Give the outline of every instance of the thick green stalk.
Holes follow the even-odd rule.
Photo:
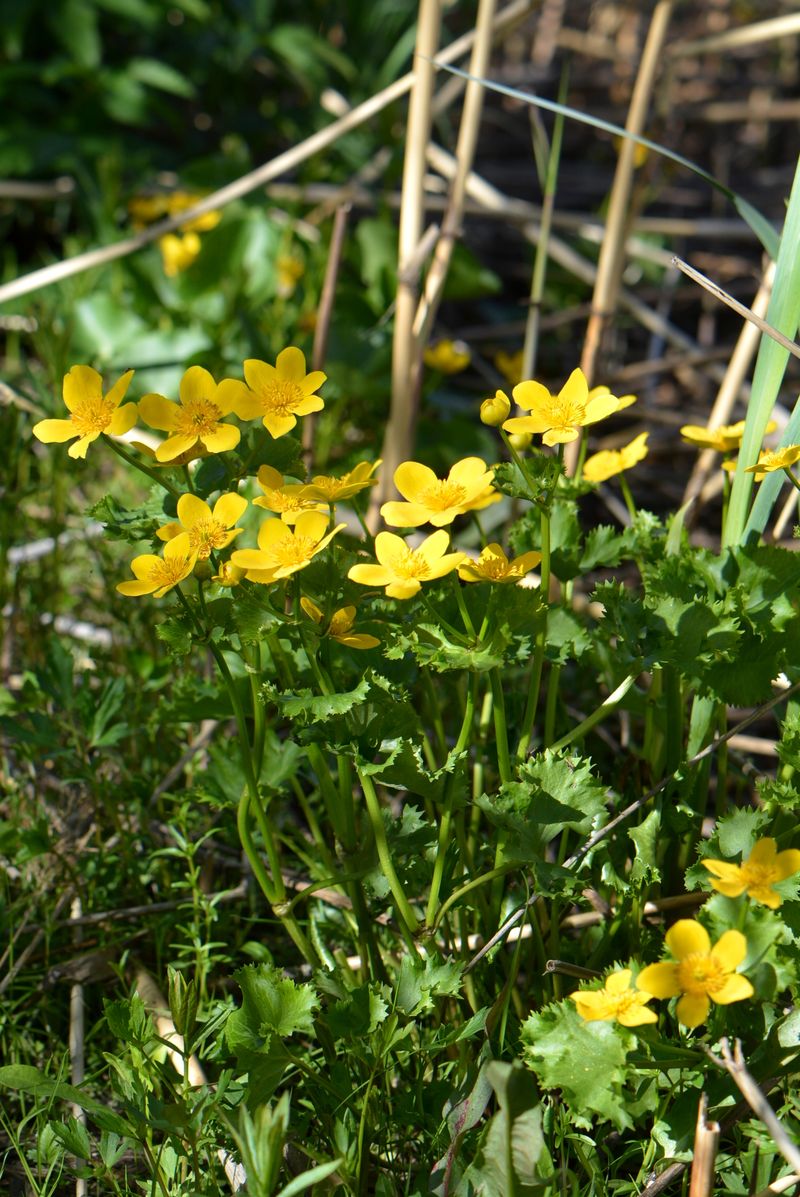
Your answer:
[[[540,591],[545,607],[545,616],[536,636],[527,700],[516,754],[518,761],[523,761],[527,756],[537,711],[546,643],[547,629],[546,613],[549,607],[550,569],[550,519],[548,511],[543,511],[541,517],[541,545],[542,557],[540,567]]]
[[[450,843],[455,792],[455,779],[458,766],[456,761],[445,782],[445,794],[436,852],[433,875],[426,910],[426,923],[429,928],[434,926],[444,872],[447,850]],[[460,733],[453,751],[454,756],[458,756],[466,747],[469,741],[475,711],[478,677],[475,673],[470,680],[465,703],[465,710]]]
[[[364,796],[382,873],[389,886],[405,937],[413,946],[413,937],[419,928],[419,921],[405,894],[391,858],[379,799],[370,775],[356,765],[357,772]]]
[[[615,709],[633,685],[637,675],[629,675],[620,684],[595,711],[552,746],[553,751],[558,751],[585,735]]]

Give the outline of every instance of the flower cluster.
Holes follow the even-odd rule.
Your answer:
[[[188,269],[200,254],[201,246],[200,233],[212,230],[221,221],[221,211],[213,210],[202,215],[191,219],[182,224],[177,232],[170,232],[159,238],[158,245],[161,252],[164,271],[167,276],[172,277]],[[203,196],[176,190],[175,192],[136,197],[130,201],[128,208],[136,228],[141,228],[165,217],[177,216],[195,206]]]

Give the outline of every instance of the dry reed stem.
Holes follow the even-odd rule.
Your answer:
[[[716,1056],[713,1052],[707,1050],[708,1057],[727,1071],[757,1118],[765,1125],[778,1149],[794,1172],[800,1172],[800,1151],[779,1120],[758,1084],[749,1072],[744,1059],[740,1040],[735,1040],[732,1054],[727,1036],[720,1040],[720,1057]]]
[[[671,58],[691,56],[728,50],[796,34],[800,32],[800,13],[793,13],[754,23],[742,28],[730,29],[718,34],[691,41],[678,41],[666,50],[666,57]]]
[[[80,1086],[83,1082],[85,1074],[85,1014],[83,984],[77,981],[70,986],[69,1013],[68,1046],[70,1062],[70,1079],[73,1086]],[[72,1114],[76,1121],[85,1127],[87,1126],[87,1116],[85,1110],[76,1103],[71,1103]],[[70,920],[79,919],[82,913],[82,901],[77,895],[71,902],[70,911]],[[85,1177],[75,1177],[75,1197],[86,1197],[87,1190]],[[82,931],[80,923],[73,923],[72,941],[76,947],[82,942]]]
[[[16,298],[91,268],[103,265],[134,252],[194,219],[244,196],[298,166],[374,116],[411,89],[415,73],[409,72],[395,82],[357,106],[348,113],[295,146],[207,196],[193,207],[177,216],[158,222],[142,232],[105,247],[85,252],[26,274],[0,288],[0,303]],[[513,27],[530,12],[530,0],[515,0],[498,14],[495,23],[495,35]],[[436,64],[449,64],[470,50],[476,35],[472,30],[454,41],[434,59]]]
[[[709,1122],[707,1118],[708,1096],[703,1092],[699,1100],[689,1191],[689,1197],[712,1197],[714,1186],[715,1163],[720,1133],[720,1124],[715,1121]]]
[[[790,1174],[790,1175],[779,1178],[753,1196],[756,1197],[771,1197],[782,1193],[796,1185],[800,1184],[800,1174]]]
[[[351,204],[347,201],[336,208],[322,289],[319,302],[315,327],[311,362],[313,371],[321,370],[325,361],[337,281],[341,262],[348,216],[351,210]],[[312,412],[303,422],[302,445],[304,455],[309,458],[312,450],[315,426],[315,416]]]
[[[416,425],[416,406],[414,392],[414,338],[413,327],[418,295],[418,276],[411,266],[423,236],[425,211],[425,176],[426,151],[431,125],[431,109],[435,72],[433,60],[440,36],[441,16],[441,0],[420,0],[415,55],[414,83],[409,102],[398,241],[398,276],[393,331],[390,409],[380,455],[384,463],[381,478],[370,506],[370,526],[376,526],[377,506],[393,494],[393,477],[398,464],[410,456]]]
[[[609,199],[605,235],[601,247],[592,302],[592,312],[587,326],[580,366],[592,387],[596,363],[604,332],[616,307],[624,262],[625,232],[634,174],[637,143],[626,137],[620,149]],[[673,0],[659,0],[652,16],[633,91],[625,127],[626,131],[636,136],[643,134],[655,82],[662,59],[664,43],[673,7]],[[565,462],[569,474],[573,473],[577,464],[580,441],[566,447]]]
[[[788,524],[792,517],[798,502],[798,490],[792,486],[790,492],[775,522],[772,532],[772,542],[780,540]]]
[[[730,421],[735,401],[739,393],[759,343],[760,336],[758,328],[752,321],[746,321],[742,328],[709,417],[708,427],[713,429]],[[681,505],[700,495],[710,474],[715,467],[718,456],[714,450],[704,450],[699,456],[686,487]],[[752,313],[763,318],[767,309],[774,279],[775,263],[770,262],[752,305]],[[696,514],[697,506],[692,515]]]
[[[448,272],[455,240],[460,230],[466,191],[466,181],[473,164],[484,99],[484,89],[474,78],[466,82],[462,113],[456,149],[457,170],[452,182],[445,213],[430,269],[425,282],[424,292],[416,311],[413,329],[416,356],[415,369],[418,375],[422,367],[422,354],[435,320]],[[495,0],[480,0],[475,29],[476,36],[470,62],[469,73],[477,78],[484,77],[488,70],[491,45],[491,37],[496,7]]]

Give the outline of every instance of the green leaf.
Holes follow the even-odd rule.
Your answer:
[[[560,1090],[569,1107],[574,1122],[580,1127],[589,1127],[594,1114],[610,1121],[620,1130],[633,1125],[625,1106],[623,1088],[626,1077],[626,1057],[636,1044],[636,1036],[616,1024],[602,1021],[585,1022],[579,1015],[571,1002],[565,1001],[533,1014],[522,1024],[521,1035],[525,1059],[544,1088]]]
[[[658,838],[660,829],[660,812],[654,809],[640,825],[629,830],[628,834],[635,844],[636,852],[630,872],[630,884],[640,886],[655,884],[662,878],[657,865]]]
[[[90,508],[89,515],[104,525],[105,535],[108,539],[118,540],[137,545],[144,540],[152,541],[157,528],[171,518],[164,512],[164,491],[159,487],[153,487],[147,500],[133,509],[126,508],[111,495],[107,494]]]
[[[422,961],[418,957],[404,956],[399,971],[395,1001],[396,1008],[411,1018],[434,1007],[434,997],[460,994],[463,962],[449,961],[442,962],[435,952]]]
[[[345,693],[326,695],[315,695],[309,690],[302,690],[296,694],[279,693],[271,687],[265,687],[265,691],[269,699],[274,702],[287,717],[296,721],[302,726],[316,724],[350,712],[353,708],[364,703],[371,688],[371,681],[365,676],[353,690]]]
[[[349,992],[347,997],[331,1006],[327,1012],[327,1021],[331,1032],[335,1038],[361,1038],[374,1033],[376,1029],[388,1016],[389,1008],[387,1002],[388,990],[376,983],[359,986]]]
[[[233,1027],[253,1045],[267,1041],[274,1035],[282,1039],[297,1033],[313,1034],[313,1015],[319,1004],[315,991],[310,984],[298,985],[275,967],[265,964],[256,964],[243,967],[234,974],[234,979],[240,987],[243,999],[241,1009],[233,1012],[228,1020],[227,1028]]]
[[[138,82],[165,92],[185,98],[193,98],[196,93],[196,88],[190,79],[164,62],[153,58],[135,58],[128,61],[127,72],[130,77]]]
[[[187,656],[192,650],[194,630],[182,613],[157,624],[156,635],[167,647],[171,655],[175,657]]]
[[[0,1085],[19,1091],[25,1092],[45,1101],[66,1101],[77,1105],[85,1111],[101,1129],[124,1135],[131,1134],[131,1127],[122,1117],[85,1094],[80,1088],[54,1080],[46,1076],[34,1067],[20,1064],[0,1067]]]
[[[86,70],[91,70],[99,66],[102,54],[102,46],[99,33],[96,6],[88,0],[62,0],[57,12],[53,13],[55,31],[61,42],[77,64]]]
[[[67,1123],[52,1122],[49,1124],[54,1134],[61,1142],[69,1153],[83,1160],[90,1160],[92,1155],[92,1148],[87,1129],[85,1125],[74,1117],[70,1117]]]
[[[495,1092],[500,1108],[491,1121],[483,1137],[474,1164],[466,1173],[465,1180],[472,1182],[485,1197],[533,1197],[552,1188],[553,1164],[546,1143],[542,1121],[542,1112],[535,1083],[523,1067],[492,1060],[486,1067],[486,1075]]]

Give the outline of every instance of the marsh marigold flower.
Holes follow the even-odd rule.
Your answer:
[[[139,403],[139,414],[150,427],[171,433],[156,449],[156,459],[160,462],[173,462],[194,451],[199,455],[222,452],[233,449],[239,442],[241,434],[239,428],[222,421],[234,411],[236,400],[247,391],[243,383],[233,379],[225,379],[217,385],[209,371],[199,366],[192,366],[184,374],[179,385],[179,403],[174,403],[156,392],[145,395]]]
[[[481,403],[480,410],[480,419],[486,425],[492,427],[500,427],[509,416],[511,409],[511,403],[507,395],[501,390],[497,390],[494,397],[488,398]]]
[[[430,467],[414,462],[403,462],[395,471],[394,484],[407,502],[392,501],[386,503],[379,509],[386,523],[394,527],[415,527],[427,522],[439,527],[452,523],[456,516],[472,510],[480,510],[500,499],[501,495],[492,487],[493,470],[479,457],[469,457],[455,463],[445,480],[439,479]]]
[[[117,591],[126,596],[141,596],[151,594],[160,599],[171,589],[191,574],[197,560],[197,551],[191,548],[188,534],[183,533],[167,542],[164,549],[163,558],[153,554],[144,554],[137,557],[131,562],[131,568],[136,580],[119,583],[116,587]]]
[[[762,451],[755,465],[746,468],[745,472],[755,474],[755,481],[762,481],[766,474],[782,470],[787,470],[800,459],[800,445],[789,445],[773,451]]]
[[[445,339],[439,341],[436,345],[428,347],[424,350],[423,356],[425,364],[430,368],[438,371],[443,374],[453,374],[461,372],[467,368],[471,359],[471,353],[465,342]]]
[[[511,353],[501,350],[495,354],[494,363],[497,369],[507,381],[508,385],[512,387],[522,380],[523,354],[522,350]]]
[[[177,504],[178,522],[170,522],[158,529],[157,534],[160,539],[168,541],[183,533],[188,535],[191,548],[197,552],[198,559],[203,560],[208,558],[212,552],[227,547],[244,529],[234,527],[248,506],[246,498],[234,493],[222,494],[216,502],[213,509],[203,500],[192,494],[181,495]]]
[[[530,414],[512,418],[503,424],[504,430],[510,433],[523,433],[542,434],[543,442],[550,446],[573,441],[578,438],[580,428],[594,423],[619,410],[619,400],[603,388],[598,388],[590,395],[587,379],[580,368],[572,372],[558,395],[554,395],[542,384],[533,380],[523,381],[513,388],[513,397],[517,404]]]
[[[442,529],[429,536],[414,550],[401,537],[389,532],[380,532],[375,539],[375,548],[377,563],[356,564],[347,572],[350,579],[363,585],[385,587],[385,595],[398,599],[409,599],[420,591],[422,582],[441,578],[454,569],[466,558],[462,552],[446,553],[449,542],[449,534]]]
[[[306,495],[307,488],[301,483],[287,483],[279,471],[267,465],[262,465],[258,470],[257,481],[264,495],[253,499],[253,505],[261,507],[278,514],[285,523],[293,525],[303,511],[326,511],[327,505],[315,501]]]
[[[324,409],[323,399],[314,392],[326,381],[326,375],[321,371],[306,372],[305,356],[299,348],[289,347],[279,353],[274,366],[256,359],[249,359],[244,362],[244,374],[249,389],[237,403],[236,410],[240,418],[247,420],[259,417],[274,439],[282,436],[296,426],[297,418]]]
[[[345,525],[341,523],[328,532],[328,516],[317,512],[301,512],[292,528],[281,519],[269,519],[263,522],[258,534],[258,550],[238,550],[231,555],[232,564],[246,571],[247,580],[268,584],[287,577],[308,565],[314,556],[323,550]]]
[[[739,449],[745,429],[745,421],[741,420],[732,424],[719,426],[713,429],[695,425],[686,425],[681,427],[680,432],[682,437],[691,443],[701,448],[712,449],[717,452],[726,454],[731,453]],[[777,426],[772,420],[767,426],[765,433],[773,432]]]
[[[632,1027],[657,1022],[657,1013],[645,1007],[653,995],[641,989],[631,988],[632,970],[626,969],[609,974],[602,989],[596,990],[580,990],[569,995],[581,1017],[586,1021],[618,1021],[622,1026]]]
[[[331,617],[325,633],[333,639],[346,646],[356,649],[370,649],[380,644],[379,639],[368,633],[356,633],[352,631],[355,620],[356,608],[353,604],[336,611]],[[324,617],[321,609],[310,599],[304,596],[300,600],[300,604],[305,614],[317,624],[321,625]]]
[[[764,837],[756,842],[748,858],[739,865],[721,860],[704,859],[700,862],[715,878],[710,882],[713,888],[727,897],[735,898],[745,893],[754,901],[775,909],[781,905],[783,898],[774,888],[775,883],[786,879],[800,870],[800,850],[790,849],[778,852],[775,839]]]
[[[372,463],[360,462],[351,470],[340,478],[329,476],[314,476],[311,482],[304,486],[303,493],[306,498],[326,503],[332,506],[341,501],[345,501],[361,491],[375,484],[377,480],[375,474],[382,463],[380,459]]]
[[[499,544],[493,542],[484,548],[477,559],[466,559],[458,568],[458,576],[466,582],[517,583],[541,562],[541,552],[529,551],[510,561]]]
[[[751,997],[754,993],[750,980],[735,971],[747,955],[747,941],[739,930],[727,930],[713,947],[705,928],[696,920],[684,919],[676,922],[666,933],[666,943],[676,962],[662,962],[647,966],[638,974],[637,987],[657,998],[669,998],[680,995],[676,1010],[679,1021],[689,1028],[695,1028],[707,1020],[711,1002],[725,1005]]]
[[[37,439],[45,443],[64,442],[77,437],[76,443],[69,447],[68,454],[74,458],[85,458],[89,445],[101,435],[122,436],[136,424],[137,411],[135,402],[120,405],[135,371],[129,369],[103,396],[101,375],[91,367],[76,364],[65,376],[63,382],[63,398],[70,415],[67,419],[46,419],[37,423],[32,430]]]
[[[220,211],[213,210],[180,225],[180,231],[167,233],[158,240],[164,271],[167,276],[173,277],[189,268],[199,255],[201,248],[199,233],[212,229],[219,223],[222,215]],[[175,216],[191,208],[203,198],[200,194],[177,191],[176,192],[136,197],[129,202],[129,210],[134,220],[135,227],[140,227],[166,216]]]
[[[589,457],[584,463],[583,476],[589,482],[600,483],[628,469],[646,457],[648,451],[646,442],[649,434],[645,431],[619,450],[609,450],[601,451]]]

